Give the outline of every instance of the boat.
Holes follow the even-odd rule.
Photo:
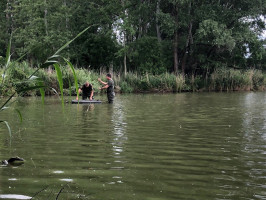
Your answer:
[[[70,103],[75,104],[99,104],[103,102],[99,100],[72,100],[72,102]]]

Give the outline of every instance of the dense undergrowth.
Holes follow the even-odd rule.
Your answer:
[[[169,73],[165,73],[158,75],[145,74],[141,75],[131,72],[126,75],[118,73],[113,73],[113,78],[115,82],[117,92],[127,93],[136,92],[167,92],[200,91],[239,91],[244,90],[248,91],[253,90],[264,90],[266,87],[266,74],[261,71],[252,69],[246,70],[245,71],[232,69],[220,68],[210,74],[204,75],[187,75],[184,77],[181,75],[176,75]],[[36,69],[30,67],[25,61],[21,63],[12,63],[13,66],[9,68],[5,76],[5,81],[1,89],[0,93],[2,96],[6,96],[21,88],[31,87],[32,82],[21,82],[36,70]],[[59,87],[56,73],[53,69],[49,70],[45,69],[41,69],[34,75],[44,80],[44,84],[48,87],[44,90],[46,95],[52,95],[59,91]],[[101,77],[104,81],[105,77],[105,72],[100,73],[93,71],[89,71],[85,69],[75,69],[78,82],[80,86],[86,81],[89,81],[93,86],[95,91],[99,93],[98,89],[100,86],[96,78]],[[74,84],[74,77],[71,69],[65,67],[61,67],[63,77],[64,95],[76,95]],[[35,90],[25,92],[25,95],[40,95],[40,91]],[[0,68],[0,75],[4,71]],[[2,83],[2,77],[1,75],[0,80]]]

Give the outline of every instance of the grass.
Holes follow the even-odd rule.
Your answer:
[[[197,75],[192,75],[184,77],[181,75],[176,75],[169,73],[165,73],[158,75],[147,74],[142,75],[132,72],[128,72],[127,75],[118,73],[114,73],[113,77],[116,87],[116,91],[123,93],[150,92],[172,92],[195,91],[221,91],[262,90],[266,88],[266,74],[258,70],[251,69],[243,71],[239,70],[221,68],[216,70],[207,76]],[[6,80],[4,85],[1,89],[1,95],[9,95],[13,92],[19,90],[20,88],[31,87],[32,82],[19,82],[23,79],[33,73],[37,69],[31,68],[25,61],[20,63],[11,63],[13,66],[8,69],[6,73]],[[75,69],[77,80],[77,84],[80,86],[88,81],[92,84],[96,93],[99,92],[99,87],[101,86],[97,80],[99,77],[104,81],[106,72],[99,73],[94,71],[90,71],[86,69]],[[55,70],[50,71],[46,69],[40,69],[35,75],[43,80],[45,85],[48,86],[45,90],[45,95],[50,95],[54,94],[54,91],[60,91],[60,87],[58,83],[58,78]],[[75,81],[73,71],[68,67],[61,66],[63,91],[64,95],[76,95]],[[27,91],[24,95],[40,95],[40,90],[34,90],[32,91]],[[4,70],[0,67],[0,75]],[[1,82],[2,77],[1,75],[0,80]]]

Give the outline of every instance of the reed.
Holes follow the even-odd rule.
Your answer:
[[[247,91],[254,90],[258,90],[265,85],[264,80],[264,76],[262,72],[263,71],[252,69],[246,70],[244,71],[231,69],[221,68],[216,70],[210,75],[210,79],[206,85],[210,91],[230,91],[249,90]]]
[[[261,90],[265,89],[266,81],[266,74],[259,70],[249,69],[244,71],[224,68],[214,70],[214,72],[206,76],[200,75],[191,75],[183,77],[181,74],[175,75],[171,73],[165,73],[158,75],[153,75],[148,73],[144,74],[140,74],[133,72],[128,72],[127,74],[114,72],[113,77],[117,91],[122,93],[143,92],[182,92],[187,91],[191,92],[202,91],[240,91]],[[60,91],[60,84],[64,95],[76,95],[76,86],[81,86],[88,80],[93,86],[96,93],[99,92],[99,87],[101,86],[97,80],[99,77],[104,81],[107,72],[103,71],[99,72],[80,68],[72,68],[64,66],[60,66],[62,82],[59,84],[58,77],[56,70],[39,69],[35,75],[40,78],[47,87],[44,90],[46,95],[50,95],[54,94],[54,91]],[[33,86],[32,82],[22,82],[20,81],[34,72],[35,68],[31,68],[25,61],[21,63],[11,63],[12,67],[6,71],[6,80],[4,85],[1,89],[1,95],[6,96],[19,89]],[[41,95],[39,90],[25,92],[24,95]],[[4,70],[0,68],[1,74]],[[70,62],[69,65],[73,65]]]

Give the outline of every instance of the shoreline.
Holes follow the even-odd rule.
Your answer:
[[[142,95],[149,94],[161,94],[159,95],[168,94],[176,94],[189,93],[193,94],[193,93],[197,94],[202,93],[239,93],[262,92],[266,92],[266,87],[262,88],[264,89],[254,90],[224,90],[220,91],[214,90],[209,90],[191,91],[183,91],[179,92],[171,91],[142,91],[127,93],[120,92],[116,91],[115,93],[119,95],[125,95],[132,94],[130,95],[139,94],[144,94]],[[20,97],[30,98],[28,97],[41,97],[41,95],[25,95]],[[57,94],[45,94],[45,97],[57,97],[55,96],[61,97]],[[94,93],[98,96],[105,96],[106,94],[102,92],[100,93],[96,93],[98,92]],[[76,95],[69,95],[65,94],[62,96],[67,97],[76,97]],[[0,96],[1,99],[7,98],[9,96]],[[19,97],[17,96],[15,96],[11,99]]]
[[[129,72],[126,74],[119,72],[113,72],[112,77],[115,83],[115,92],[124,94],[127,93],[170,93],[199,92],[227,92],[250,91],[266,91],[266,75],[265,71],[257,70],[253,69],[241,70],[220,68],[206,75],[196,74],[188,74],[184,76],[167,72],[155,75],[146,73],[147,74],[139,74],[135,72]],[[30,81],[25,81],[29,75],[33,73],[36,70],[26,65],[18,64],[13,66],[12,70],[7,71],[7,77],[1,86],[0,90],[1,96],[9,96],[18,91],[35,86],[38,82]],[[98,90],[102,85],[97,81],[98,77],[105,81],[106,72],[98,72],[90,70],[75,68],[75,75],[79,88],[87,81],[93,85],[95,95],[102,92]],[[60,88],[55,70],[51,72],[41,69],[34,75],[43,81],[45,95],[56,95],[60,94]],[[69,96],[76,95],[75,80],[73,73],[70,68],[66,68],[62,74],[63,96]],[[41,95],[40,90],[28,90],[22,94],[24,96],[37,96]]]

